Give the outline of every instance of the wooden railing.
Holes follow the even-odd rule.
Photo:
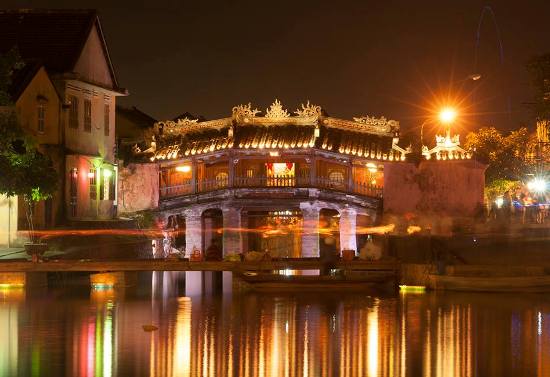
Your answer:
[[[239,188],[265,188],[288,187],[307,188],[311,187],[356,194],[364,196],[382,198],[382,187],[377,186],[367,182],[356,181],[350,182],[346,180],[336,180],[325,177],[318,177],[314,178],[297,176],[274,176],[234,177],[232,187],[229,183],[228,179],[220,179],[200,180],[195,184],[190,180],[179,185],[160,187],[160,194],[161,198],[166,198],[199,193],[214,191],[230,187]]]
[[[168,186],[160,186],[160,197],[163,198],[172,197],[191,194],[193,191],[193,187],[192,180],[187,180],[182,183],[178,185]]]

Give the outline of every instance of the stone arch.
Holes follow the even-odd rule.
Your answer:
[[[201,246],[205,258],[210,259],[217,259],[221,258],[223,250],[223,235],[224,221],[223,211],[219,207],[213,206],[202,211],[201,216],[201,227],[202,239]]]

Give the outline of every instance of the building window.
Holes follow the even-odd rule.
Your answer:
[[[69,200],[70,212],[72,217],[76,217],[77,213],[77,199],[78,177],[78,171],[75,167],[70,170],[70,202]]]
[[[108,169],[102,169],[102,177],[99,178],[100,182],[100,200],[113,200],[114,202],[115,196],[115,177],[113,177],[113,171]]]
[[[105,104],[104,109],[104,134],[105,136],[109,136],[110,130],[110,123],[109,125],[110,117],[110,106],[107,104]]]
[[[96,178],[96,169],[94,168],[90,168],[88,175],[89,181],[90,199],[96,200],[97,199]]]
[[[224,172],[220,172],[216,174],[215,179],[216,183],[216,187],[226,187],[228,183],[228,173]]]
[[[282,163],[266,163],[267,181],[267,186],[295,186],[295,164],[290,162]]]
[[[45,126],[45,105],[41,103],[39,103],[37,109],[37,124],[38,132],[44,132]]]
[[[78,128],[79,124],[78,107],[78,98],[75,96],[70,95],[72,96],[69,96],[70,107],[69,118],[69,127],[74,128]]]
[[[339,187],[343,186],[344,182],[344,175],[342,171],[338,170],[334,170],[329,172],[329,180],[332,188],[333,187]]]
[[[92,117],[92,107],[91,100],[89,99],[85,99],[84,102],[84,130],[88,132],[91,132]]]

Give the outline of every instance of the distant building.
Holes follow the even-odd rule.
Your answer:
[[[154,135],[154,125],[158,121],[135,107],[127,107],[116,105],[116,137],[118,154],[118,158],[126,161],[130,158],[132,149],[135,145],[145,149],[151,141]]]
[[[17,83],[14,97],[18,117],[25,131],[34,136],[39,144],[39,148],[51,155],[62,178],[60,189],[51,202],[38,205],[45,207],[37,212],[37,224],[42,227],[58,224],[66,220],[97,219],[112,218],[115,214],[117,169],[115,159],[115,117],[116,97],[128,95],[126,91],[119,87],[110,58],[97,13],[92,10],[1,10],[0,15],[0,55],[16,47],[26,64],[24,78]]]

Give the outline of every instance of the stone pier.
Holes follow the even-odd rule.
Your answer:
[[[340,211],[340,220],[339,224],[340,228],[340,246],[342,250],[347,249],[357,251],[356,224],[357,213],[355,209],[349,208],[346,207]]]
[[[194,212],[189,211],[185,217],[185,229],[186,234],[185,241],[186,241],[185,254],[186,257],[190,257],[191,254],[194,247],[204,252],[202,249],[202,223],[201,214],[193,211]]]
[[[223,215],[223,255],[232,254],[237,254],[243,252],[243,247],[241,227],[241,213],[240,208],[226,207],[222,209]]]
[[[303,222],[302,237],[301,235],[302,245],[302,257],[319,257],[319,216],[320,210],[315,206],[310,203],[301,203],[300,208],[302,212]]]

